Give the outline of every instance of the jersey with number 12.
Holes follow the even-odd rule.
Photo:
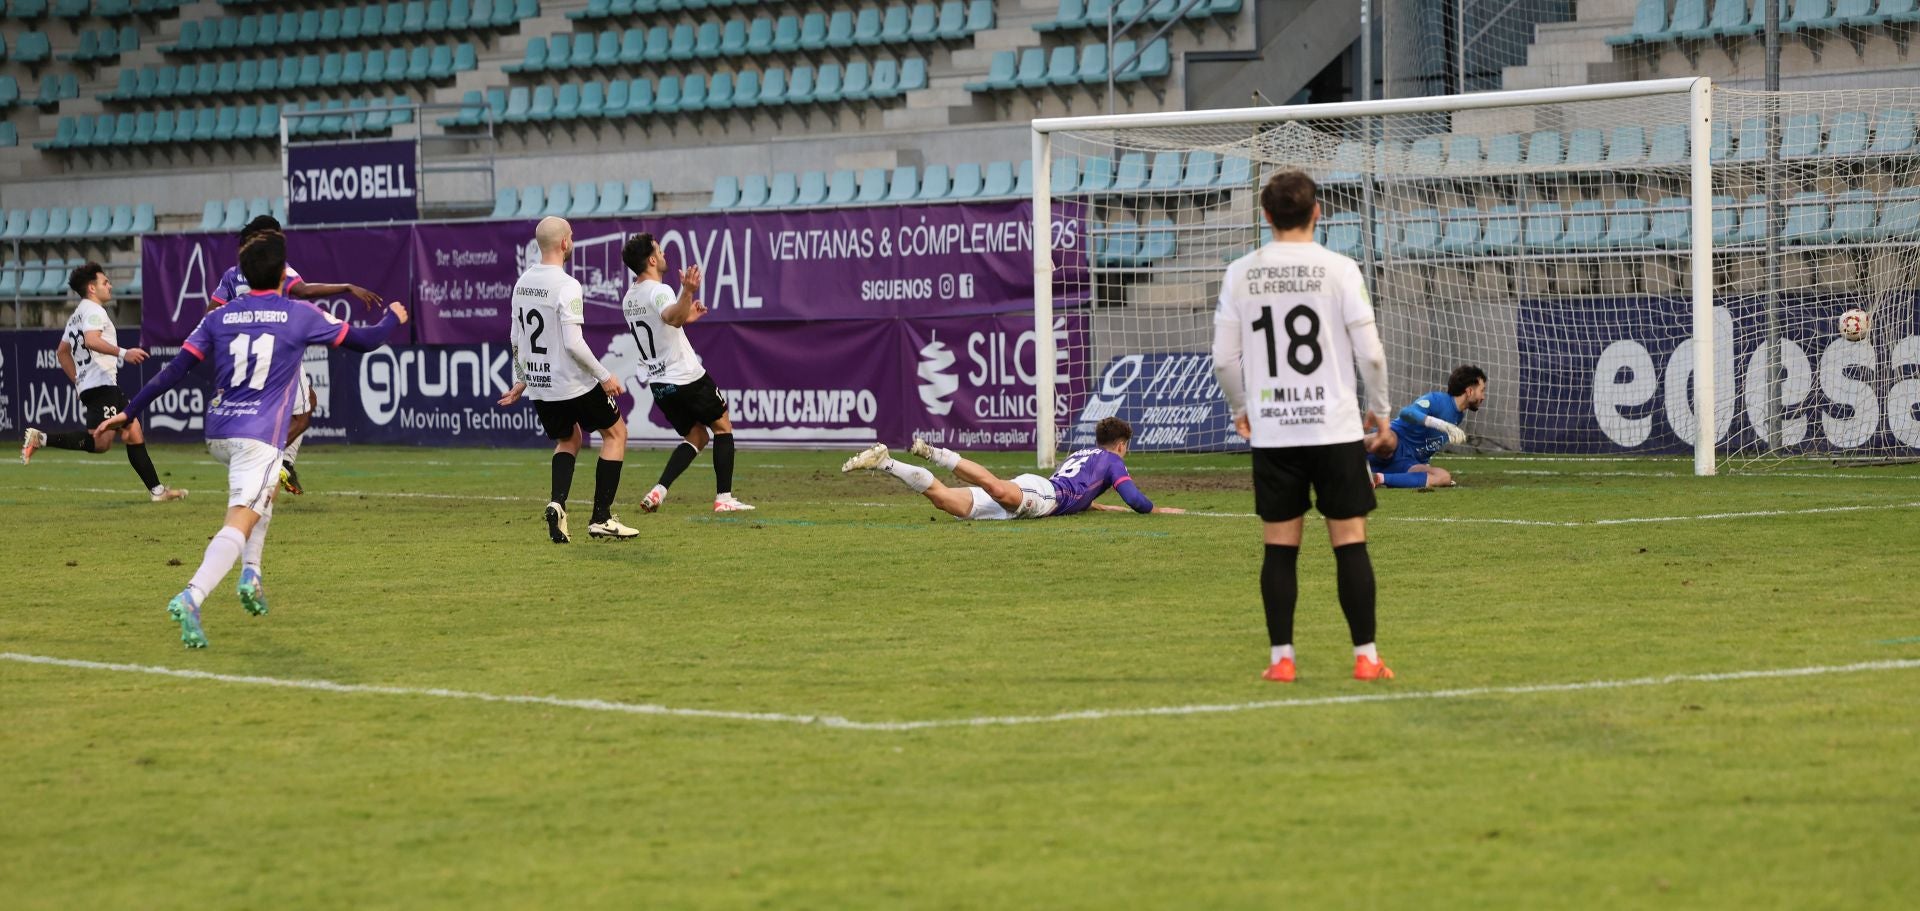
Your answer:
[[[516,379],[527,384],[526,397],[538,401],[566,401],[582,396],[598,384],[592,375],[576,362],[565,346],[563,324],[584,324],[584,296],[582,286],[557,265],[535,264],[521,274],[513,291],[511,336],[514,354]]]
[[[1255,448],[1275,448],[1323,445],[1356,441],[1363,438],[1351,332],[1375,321],[1357,263],[1316,243],[1270,243],[1234,261],[1226,271],[1216,315],[1216,336],[1226,333],[1239,340],[1247,412]]]
[[[215,367],[215,398],[206,415],[207,439],[253,439],[277,448],[284,445],[296,395],[301,388],[302,355],[310,344],[338,345],[351,327],[331,319],[311,303],[291,300],[272,290],[252,292],[206,314],[181,347],[204,360],[211,358]]]

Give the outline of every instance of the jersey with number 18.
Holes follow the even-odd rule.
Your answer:
[[[1271,242],[1231,263],[1225,272],[1215,324],[1216,358],[1223,366],[1237,357],[1241,365],[1238,390],[1226,383],[1231,406],[1245,411],[1251,426],[1251,444],[1258,448],[1315,446],[1356,441],[1363,437],[1354,361],[1354,332],[1374,333],[1374,313],[1356,262],[1313,242]],[[1370,397],[1385,401],[1385,390],[1369,390]],[[1244,401],[1232,401],[1235,391],[1244,394]]]
[[[584,324],[584,294],[581,284],[558,266],[536,263],[521,274],[513,291],[511,336],[515,362],[515,379],[526,384],[526,397],[536,401],[567,401],[579,397],[598,385],[594,377],[571,356],[565,346],[563,324]]]

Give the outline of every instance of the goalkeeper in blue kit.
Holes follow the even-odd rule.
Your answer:
[[[1447,445],[1465,443],[1466,435],[1459,425],[1466,411],[1478,411],[1487,396],[1487,376],[1480,367],[1463,364],[1451,372],[1446,390],[1435,390],[1419,397],[1399,412],[1390,425],[1398,438],[1397,446],[1373,433],[1367,436],[1368,459],[1376,486],[1417,489],[1453,486],[1455,482],[1448,470],[1430,464],[1431,457]]]

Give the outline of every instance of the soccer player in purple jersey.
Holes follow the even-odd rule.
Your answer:
[[[1134,484],[1124,462],[1132,434],[1129,424],[1111,416],[1097,423],[1095,430],[1096,447],[1077,451],[1064,460],[1051,478],[1025,473],[1010,481],[1000,479],[985,468],[949,450],[915,439],[910,451],[976,487],[948,487],[926,469],[894,461],[884,443],[876,445],[848,459],[841,471],[874,470],[892,475],[949,514],[959,518],[982,520],[1032,519],[1078,513],[1089,510],[1179,514],[1183,509],[1155,506]],[[1126,508],[1093,502],[1111,488],[1127,503]]]
[[[318,400],[311,379],[303,370],[300,377],[301,390],[296,402],[283,455],[280,481],[291,494],[304,493],[295,465],[303,436],[311,421],[311,412]],[[310,301],[350,294],[369,306],[378,308],[382,301],[378,294],[351,283],[323,283],[307,281],[289,264],[279,285],[279,293],[286,297]],[[209,296],[215,308],[250,294],[252,287],[236,265],[228,269]],[[281,224],[272,215],[261,215],[252,220],[241,230],[240,243],[243,248],[253,237],[268,233],[284,234]]]
[[[225,523],[206,548],[202,563],[185,589],[167,603],[168,615],[181,626],[183,642],[191,649],[208,646],[199,618],[199,605],[244,556],[239,592],[243,607],[256,616],[268,612],[259,568],[275,490],[281,450],[300,385],[301,357],[308,344],[323,344],[367,352],[384,344],[391,331],[408,320],[405,308],[396,301],[380,324],[364,329],[333,321],[312,304],[287,298],[279,290],[285,268],[285,239],[276,232],[258,236],[240,250],[240,266],[250,285],[263,288],[207,314],[182,345],[181,353],[137,393],[124,410],[102,422],[94,432],[104,433],[139,415],[154,398],[176,386],[194,366],[211,356],[215,365],[215,398],[205,417],[209,453],[229,467],[229,499]]]

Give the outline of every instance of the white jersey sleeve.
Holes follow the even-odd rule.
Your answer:
[[[1354,261],[1313,243],[1270,243],[1228,266],[1215,322],[1216,370],[1232,410],[1249,418],[1255,448],[1275,448],[1325,445],[1359,440],[1362,436],[1353,332],[1372,332],[1373,313]]]

